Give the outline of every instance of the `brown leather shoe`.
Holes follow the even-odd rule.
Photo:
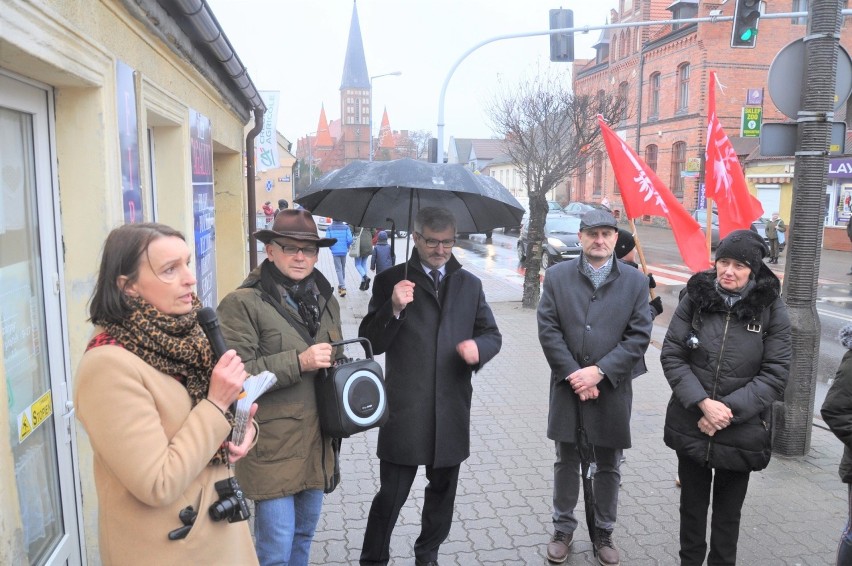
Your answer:
[[[573,539],[573,533],[566,533],[559,531],[555,531],[547,547],[547,558],[550,562],[559,564],[565,562],[568,556]]]
[[[612,540],[612,531],[596,528],[598,541],[594,544],[599,564],[603,566],[619,566],[620,562],[619,553]]]

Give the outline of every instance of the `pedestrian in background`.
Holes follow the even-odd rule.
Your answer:
[[[787,229],[782,219],[780,219],[778,212],[773,212],[770,220],[765,223],[765,235],[769,242],[769,252],[770,258],[768,263],[773,264],[778,264],[780,241]]]
[[[852,217],[850,217],[847,223],[846,232],[851,243],[852,241]],[[850,271],[846,274],[848,275],[852,275],[852,268],[850,268]]]
[[[631,447],[630,422],[632,399],[632,379],[646,371],[643,358],[649,344],[652,325],[648,303],[648,280],[641,272],[615,260],[614,253],[618,230],[616,221],[611,212],[595,209],[582,216],[579,235],[583,253],[578,258],[557,264],[547,270],[537,315],[540,343],[551,370],[547,437],[555,442],[556,460],[554,467],[553,514],[554,532],[545,552],[549,561],[560,564],[567,559],[578,523],[575,514],[580,488],[580,457],[578,449],[578,423],[581,410],[588,441],[593,447],[596,465],[594,477],[595,524],[587,526],[595,531],[595,549],[601,565],[618,565],[621,557],[611,537],[616,523],[622,450]]]
[[[838,548],[836,562],[837,566],[852,566],[852,324],[848,324],[840,330],[839,337],[841,343],[847,350],[838,368],[833,382],[826,396],[821,408],[821,416],[830,429],[844,445],[844,453],[840,462],[839,471],[840,478],[847,486],[848,519],[841,536]]]
[[[615,249],[615,254],[618,259],[631,266],[638,269],[640,265],[634,260],[636,259],[635,238],[629,231],[619,228]],[[664,311],[661,297],[657,296],[649,301],[650,313],[653,320]],[[649,290],[656,288],[656,283],[652,273],[647,273]]]
[[[315,389],[318,372],[330,366],[342,349],[335,350],[330,343],[342,340],[340,309],[331,283],[315,268],[320,248],[333,245],[333,239],[319,237],[313,218],[306,210],[285,210],[278,214],[271,229],[257,231],[255,237],[265,244],[267,259],[251,272],[239,288],[225,296],[217,309],[225,342],[236,349],[252,375],[267,369],[275,374],[278,382],[258,399],[258,420],[263,423],[264,431],[257,444],[237,466],[237,476],[246,496],[255,502],[255,537],[258,557],[262,566],[282,565],[305,566],[309,563],[311,544],[321,511],[324,493],[334,489],[338,481],[339,442],[324,435],[320,428]]]
[[[196,285],[195,268],[189,264],[193,256],[182,234],[167,225],[152,223],[127,224],[113,230],[105,242],[95,288],[89,304],[90,319],[96,327],[74,378],[76,414],[91,441],[98,509],[100,562],[107,565],[189,564],[257,564],[248,520],[215,520],[208,510],[221,499],[215,484],[231,477],[230,465],[246,454],[255,438],[256,430],[250,426],[242,446],[227,442],[234,422],[229,407],[236,401],[246,377],[243,363],[232,349],[217,359],[195,316],[202,305],[192,289]]]
[[[276,216],[283,210],[287,210],[289,205],[288,201],[282,198],[277,201],[278,207],[278,208],[275,212],[275,216]]]
[[[341,221],[334,219],[326,231],[326,237],[337,240],[330,248],[338,281],[338,293],[340,297],[346,297],[346,286],[345,277],[347,256],[351,245],[353,241],[353,236],[349,227]]]
[[[395,258],[394,251],[390,245],[388,239],[388,235],[385,230],[378,231],[376,243],[373,249],[371,264],[371,270],[375,271],[377,275],[381,273],[395,264]]]
[[[386,565],[389,560],[390,539],[400,511],[407,499],[419,466],[425,466],[427,479],[420,534],[414,544],[415,565],[437,565],[438,550],[450,532],[460,465],[470,454],[470,411],[472,396],[472,376],[499,352],[502,339],[478,278],[466,271],[451,253],[456,240],[455,219],[447,209],[430,207],[419,210],[415,219],[414,250],[406,265],[397,265],[377,275],[368,311],[359,328],[359,335],[370,340],[375,354],[385,353],[387,394],[389,420],[379,430],[377,454],[380,461],[380,488],[370,507],[360,560],[361,565]]]
[[[373,252],[372,241],[373,235],[371,229],[362,227],[354,229],[355,235],[353,243],[355,253],[353,256],[356,269],[361,276],[361,283],[358,289],[365,291],[369,289],[371,279],[368,275],[368,261]]]
[[[785,304],[780,297],[780,281],[762,261],[767,252],[763,238],[749,230],[736,230],[722,240],[716,251],[715,267],[692,276],[669,326],[661,352],[661,364],[673,392],[665,417],[664,442],[677,453],[680,483],[680,558],[683,565],[716,564],[735,565],[741,514],[751,472],[765,469],[771,457],[772,403],[782,399],[791,363],[790,324]],[[706,538],[707,516],[712,494],[712,504],[709,553]]]
[[[276,211],[272,206],[271,201],[266,201],[262,207],[262,211],[265,216],[265,228],[270,227],[274,218]]]

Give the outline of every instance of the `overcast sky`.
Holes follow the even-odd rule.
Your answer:
[[[452,66],[469,49],[483,40],[499,35],[547,30],[549,8],[573,8],[575,27],[604,24],[618,0],[582,0],[561,4],[540,0],[358,0],[357,7],[369,75],[373,76],[401,70],[402,75],[377,78],[373,81],[373,131],[376,136],[386,106],[392,129],[428,130],[437,135],[439,90]],[[282,92],[277,129],[292,142],[316,130],[322,103],[329,121],[340,117],[339,91],[353,6],[353,0],[207,0],[214,13],[258,89]],[[445,100],[445,148],[449,136],[486,138],[494,136],[486,110],[495,93],[551,66],[567,71],[569,64],[550,63],[548,36],[501,40],[478,49],[463,61],[450,80]],[[576,36],[576,58],[590,58],[595,52],[590,46],[599,39],[600,30]]]

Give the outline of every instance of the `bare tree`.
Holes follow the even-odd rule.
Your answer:
[[[540,278],[542,245],[545,221],[548,210],[546,194],[561,182],[583,167],[586,156],[605,148],[596,119],[598,114],[623,120],[627,117],[628,101],[603,90],[594,95],[574,94],[560,78],[545,74],[519,84],[515,90],[498,94],[488,111],[495,130],[507,140],[506,152],[518,170],[526,185],[529,199],[528,242],[524,265],[526,270],[523,295],[523,308],[537,308],[540,296]]]
[[[428,148],[429,140],[432,136],[431,131],[425,130],[410,130],[408,134],[409,156],[418,160],[423,160],[427,158],[428,154]]]

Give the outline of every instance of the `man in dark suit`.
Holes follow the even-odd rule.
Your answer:
[[[380,460],[380,489],[371,506],[360,559],[362,565],[388,564],[391,535],[401,509],[407,498],[419,466],[425,466],[428,482],[422,516],[421,532],[414,545],[416,565],[436,565],[439,548],[450,532],[460,465],[469,455],[470,409],[472,393],[472,375],[499,352],[502,339],[478,278],[465,270],[452,254],[456,236],[455,218],[443,208],[423,208],[416,215],[413,238],[416,248],[407,264],[399,264],[377,275],[367,314],[360,325],[359,335],[369,339],[376,354],[386,353],[386,381],[389,421],[379,431],[377,454]]]
[[[599,561],[603,566],[620,564],[619,553],[611,538],[616,519],[622,449],[630,448],[630,419],[632,399],[632,379],[646,370],[642,359],[649,343],[652,325],[648,300],[648,280],[641,272],[616,260],[614,254],[618,235],[616,221],[610,212],[596,209],[586,213],[581,220],[579,237],[583,251],[580,257],[551,267],[545,277],[538,315],[540,343],[551,368],[550,403],[547,437],[555,441],[556,461],[554,468],[553,512],[554,533],[547,548],[547,559],[558,564],[567,559],[578,522],[574,514],[580,487],[577,424],[581,410],[588,441],[593,446],[596,464],[594,487],[596,501],[595,524],[588,527],[596,532],[595,550]]]

